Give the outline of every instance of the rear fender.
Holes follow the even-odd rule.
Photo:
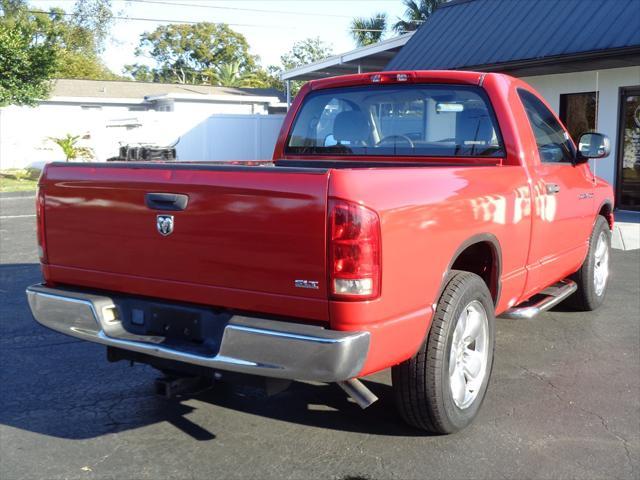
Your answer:
[[[501,291],[502,253],[501,246],[496,236],[490,233],[481,233],[473,236],[461,243],[455,251],[443,275],[443,280],[437,294],[434,304],[437,304],[446,286],[452,275],[453,267],[464,251],[474,245],[481,243],[486,243],[491,246],[492,254],[491,274],[488,287],[491,293],[494,305],[498,305]]]

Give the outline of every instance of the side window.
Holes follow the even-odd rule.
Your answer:
[[[518,89],[518,93],[523,104],[535,137],[541,161],[547,163],[571,162],[575,156],[574,147],[568,134],[557,120],[551,111],[533,94],[525,90]]]

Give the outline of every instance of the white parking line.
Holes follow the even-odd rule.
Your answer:
[[[2,201],[9,200],[15,200],[30,199],[34,199],[37,197],[33,196],[18,196],[14,197],[0,197],[1,202]]]
[[[6,219],[23,218],[28,218],[37,216],[34,214],[26,214],[24,215],[16,215],[4,216],[0,216],[0,219]]]

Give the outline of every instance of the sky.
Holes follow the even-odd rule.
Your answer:
[[[294,42],[311,37],[318,37],[333,48],[333,54],[348,52],[356,47],[348,31],[351,19],[357,16],[371,17],[380,12],[387,12],[391,24],[403,15],[405,8],[400,0],[112,0],[114,16],[154,19],[154,21],[134,20],[116,20],[111,31],[111,37],[102,56],[105,63],[115,73],[121,73],[124,65],[138,62],[150,64],[148,60],[135,57],[134,52],[142,32],[154,30],[157,26],[179,20],[196,22],[205,21],[226,23],[246,37],[251,49],[251,53],[259,55],[263,66],[278,65],[280,56],[290,50]],[[30,0],[31,6],[38,9],[58,7],[71,12],[74,0]],[[386,39],[394,34],[388,33]]]

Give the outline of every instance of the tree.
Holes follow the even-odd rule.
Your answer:
[[[430,17],[439,5],[444,3],[448,0],[402,0],[406,8],[404,16],[404,19],[399,19],[393,26],[393,28],[397,33],[402,34],[415,30]]]
[[[54,43],[49,39],[39,34],[34,24],[17,21],[15,15],[17,2],[2,0],[1,4],[3,17],[0,26],[0,107],[11,104],[22,105],[35,105],[39,99],[46,98],[50,90],[50,79],[55,69],[57,60],[57,50]]]
[[[351,35],[354,39],[358,47],[369,45],[379,42],[384,36],[387,26],[387,15],[384,13],[379,13],[370,18],[358,17],[353,19],[351,23],[350,30]]]
[[[122,79],[122,77],[114,73],[106,67],[98,56],[85,54],[67,50],[61,50],[58,54],[58,58],[57,67],[54,73],[55,78],[99,79],[102,80],[111,80]]]
[[[0,0],[0,12],[2,13],[2,17],[6,19],[9,18],[15,18],[21,14],[26,8],[26,0]]]
[[[270,78],[270,82],[269,86],[276,88],[282,91],[285,87],[281,77],[283,72],[304,65],[325,59],[332,54],[332,48],[317,37],[315,38],[310,38],[294,43],[290,51],[280,57],[281,62],[281,66],[271,66],[267,69]],[[294,96],[298,92],[304,82],[298,81],[291,81],[291,92]]]
[[[318,37],[314,38],[310,38],[294,43],[291,50],[285,54],[281,56],[282,67],[286,70],[318,61],[328,57],[332,54],[332,50],[330,46],[326,44]]]
[[[144,82],[159,82],[161,81],[155,70],[150,67],[146,65],[138,64],[131,65],[125,65],[123,72],[124,74],[129,76],[133,79],[137,81]]]
[[[216,85],[231,87],[241,87],[243,80],[240,71],[239,62],[234,62],[232,63],[223,64],[217,66],[212,74],[212,83]]]
[[[211,81],[213,85],[228,87],[264,87],[268,86],[268,82],[258,72],[258,70],[251,72],[241,70],[239,62],[233,62],[220,65],[215,68],[211,75]]]
[[[271,88],[284,91],[284,85],[280,78],[281,68],[276,66],[269,66],[266,68],[258,68],[250,77],[250,82],[247,86],[258,88]]]
[[[154,81],[195,84],[210,84],[214,72],[223,65],[238,64],[238,74],[252,73],[256,68],[257,57],[250,54],[248,43],[243,35],[231,29],[228,25],[203,22],[191,25],[173,24],[159,26],[155,31],[142,33],[139,46],[136,50],[136,55],[153,58],[156,66],[148,68],[138,64],[125,66],[125,70],[136,79],[153,77]]]
[[[92,34],[93,52],[100,53],[104,51],[104,45],[110,31],[113,21],[112,4],[111,0],[77,0],[74,6],[73,13],[73,23],[78,27]]]
[[[59,50],[57,66],[54,76],[58,78],[113,79],[120,78],[112,72],[104,65],[99,55],[102,51],[112,23],[111,0],[77,0],[74,6],[72,16],[68,16],[61,9],[51,9],[47,17],[49,24],[45,27],[49,36],[54,37]]]
[[[106,68],[99,58],[96,38],[104,40],[108,32],[107,19],[110,15],[110,0],[77,0],[73,16],[67,16],[62,9],[52,9],[47,12],[33,12],[25,0],[0,0],[0,71],[1,95],[0,103],[5,104],[34,105],[39,99],[46,98],[50,90],[50,79],[63,77],[70,78],[112,78],[117,77]],[[102,10],[100,21],[92,25],[91,13],[81,14],[84,8],[90,12]]]

